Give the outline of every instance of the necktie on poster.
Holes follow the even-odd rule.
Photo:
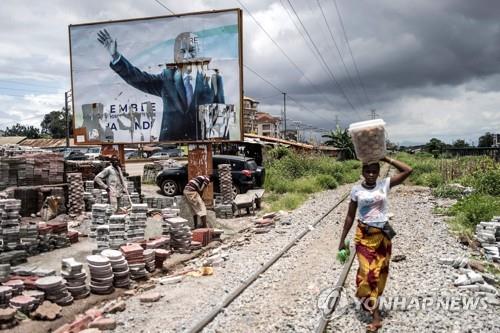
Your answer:
[[[191,83],[192,77],[191,75],[187,75],[184,80],[186,92],[187,103],[188,107],[191,103],[193,95],[193,88]]]

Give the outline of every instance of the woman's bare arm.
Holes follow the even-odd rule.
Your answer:
[[[404,182],[409,176],[412,172],[413,170],[410,166],[403,162],[385,156],[385,157],[381,159],[383,161],[388,163],[398,169],[399,173],[395,175],[390,178],[390,186],[391,188],[400,184]]]
[[[345,239],[351,228],[354,220],[357,208],[357,202],[351,200],[349,204],[348,211],[347,215],[345,219],[343,230],[340,240],[339,249],[340,250],[344,249],[345,245]]]

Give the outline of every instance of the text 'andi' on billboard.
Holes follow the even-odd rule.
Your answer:
[[[241,14],[238,9],[108,22],[69,25],[75,143],[117,143],[213,141],[237,141],[242,139],[241,112],[242,99]]]

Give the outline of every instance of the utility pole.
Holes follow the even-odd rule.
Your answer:
[[[286,140],[287,129],[286,116],[286,92],[283,92],[283,103],[284,121],[284,139]]]
[[[71,95],[71,90],[65,92],[65,113],[66,131],[66,148],[69,148],[69,141],[70,134],[69,126],[70,128],[69,119],[69,112],[68,99]]]
[[[376,114],[376,109],[371,109],[371,117],[372,121],[374,118],[375,120],[377,116],[378,118],[377,112]]]

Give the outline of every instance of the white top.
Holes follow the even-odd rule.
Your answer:
[[[390,188],[390,177],[381,180],[377,180],[376,185],[373,189],[366,189],[360,184],[353,186],[351,193],[351,200],[357,202],[358,208],[358,219],[367,225],[379,228],[383,228],[385,224],[388,220],[387,216],[388,208],[388,202],[387,198]]]

